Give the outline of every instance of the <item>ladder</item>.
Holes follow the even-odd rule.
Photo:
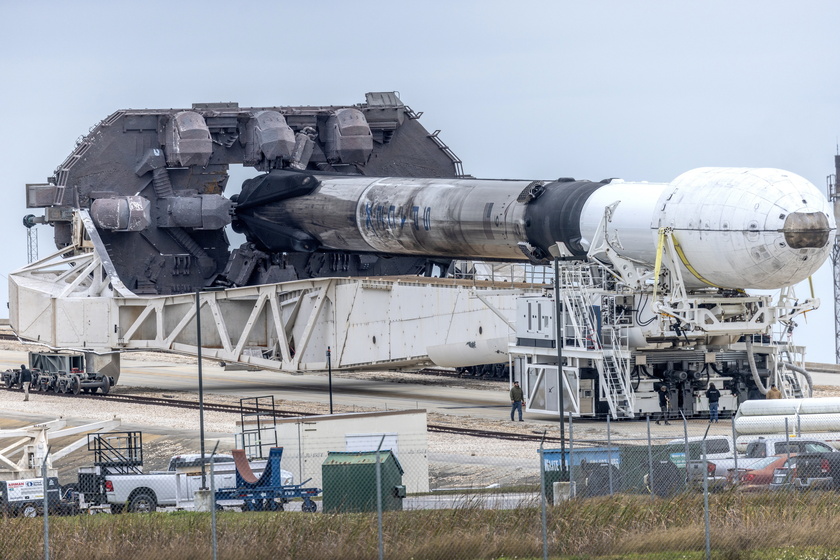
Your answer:
[[[613,418],[632,418],[634,414],[634,394],[630,386],[629,369],[623,355],[622,346],[626,346],[626,337],[621,336],[621,330],[613,323],[598,325],[592,302],[595,294],[595,280],[590,266],[566,266],[561,271],[561,290],[565,313],[562,332],[564,337],[561,343],[591,353],[599,376],[600,398],[606,400]],[[605,339],[610,343],[604,346]],[[614,312],[608,316],[615,317]]]

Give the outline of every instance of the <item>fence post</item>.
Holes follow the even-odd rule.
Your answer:
[[[49,493],[47,461],[50,453],[50,448],[48,448],[41,465],[44,497],[43,513],[44,521],[44,560],[50,560],[49,533]]]
[[[790,448],[790,440],[789,425],[789,421],[787,417],[785,419],[785,439],[787,452],[789,452]]]
[[[381,447],[384,441],[385,436],[383,433],[376,451],[376,476],[377,498],[377,512],[378,534],[378,556],[379,560],[383,560],[384,556],[382,509],[381,471],[381,466],[380,455]]]
[[[613,486],[612,456],[611,447],[611,427],[610,416],[608,413],[607,418],[607,443],[608,465],[609,487],[609,495],[612,496],[614,491]]]
[[[218,555],[217,540],[216,498],[215,495],[215,465],[214,460],[219,444],[218,440],[210,456],[210,480],[211,510],[211,525],[212,559],[217,560]]]
[[[652,446],[651,436],[650,419],[650,414],[646,418],[647,432],[648,454],[648,465],[649,469],[648,478],[651,496],[651,500],[655,500],[655,495],[653,491],[654,484],[653,469]]]
[[[687,424],[687,420],[681,408],[680,410],[680,414],[682,418],[684,431],[685,462],[686,473],[685,482],[687,491],[689,488],[689,462],[690,458],[688,437]]]
[[[576,484],[573,477],[574,449],[574,441],[573,420],[572,413],[569,411],[569,468],[570,490],[570,497],[576,497]]]
[[[540,464],[541,508],[542,537],[543,543],[543,556],[544,560],[548,559],[547,527],[546,502],[546,482],[544,456],[544,443],[546,431],[544,431],[539,450]]]
[[[735,473],[739,472],[738,471],[738,454],[736,446],[736,430],[735,428],[734,415],[731,422],[732,438],[732,452],[734,460],[734,465]]]
[[[711,560],[710,543],[710,525],[709,502],[708,475],[708,467],[706,441],[706,437],[705,435],[702,441],[703,471],[702,475],[703,479],[704,505],[705,545],[706,560]],[[686,467],[688,467],[688,463],[686,463]]]

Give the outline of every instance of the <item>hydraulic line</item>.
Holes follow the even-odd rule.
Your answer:
[[[745,339],[747,355],[752,377],[757,387],[762,395],[766,395],[769,389],[764,386],[758,374],[754,356],[751,337],[746,336]]]
[[[807,381],[809,386],[808,393],[809,391],[808,397],[813,397],[813,383],[812,378],[809,372],[804,368],[795,365],[788,362],[783,361],[782,365],[786,368],[799,373],[803,375]]]

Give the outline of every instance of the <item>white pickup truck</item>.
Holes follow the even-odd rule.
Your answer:
[[[110,504],[112,513],[129,512],[154,512],[159,507],[181,507],[188,508],[193,505],[195,492],[202,487],[201,462],[200,454],[174,456],[170,461],[168,470],[137,474],[99,474],[91,469],[79,469],[79,483],[83,491],[81,498],[84,503]],[[217,455],[213,456],[214,489],[234,488],[236,484],[236,471],[233,457],[229,455]],[[84,489],[92,487],[90,483],[83,482],[83,476],[96,476],[96,491],[85,494]],[[258,474],[265,468],[266,461],[252,461],[251,466],[253,471]],[[290,485],[294,483],[293,476],[289,471],[282,470],[283,485]],[[206,486],[210,488],[210,464],[206,465]],[[205,459],[209,464],[209,456]]]

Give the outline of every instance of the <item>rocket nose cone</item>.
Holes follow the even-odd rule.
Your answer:
[[[793,249],[823,248],[829,243],[831,227],[825,214],[818,212],[794,212],[787,216],[784,223],[783,230],[786,243]]]

